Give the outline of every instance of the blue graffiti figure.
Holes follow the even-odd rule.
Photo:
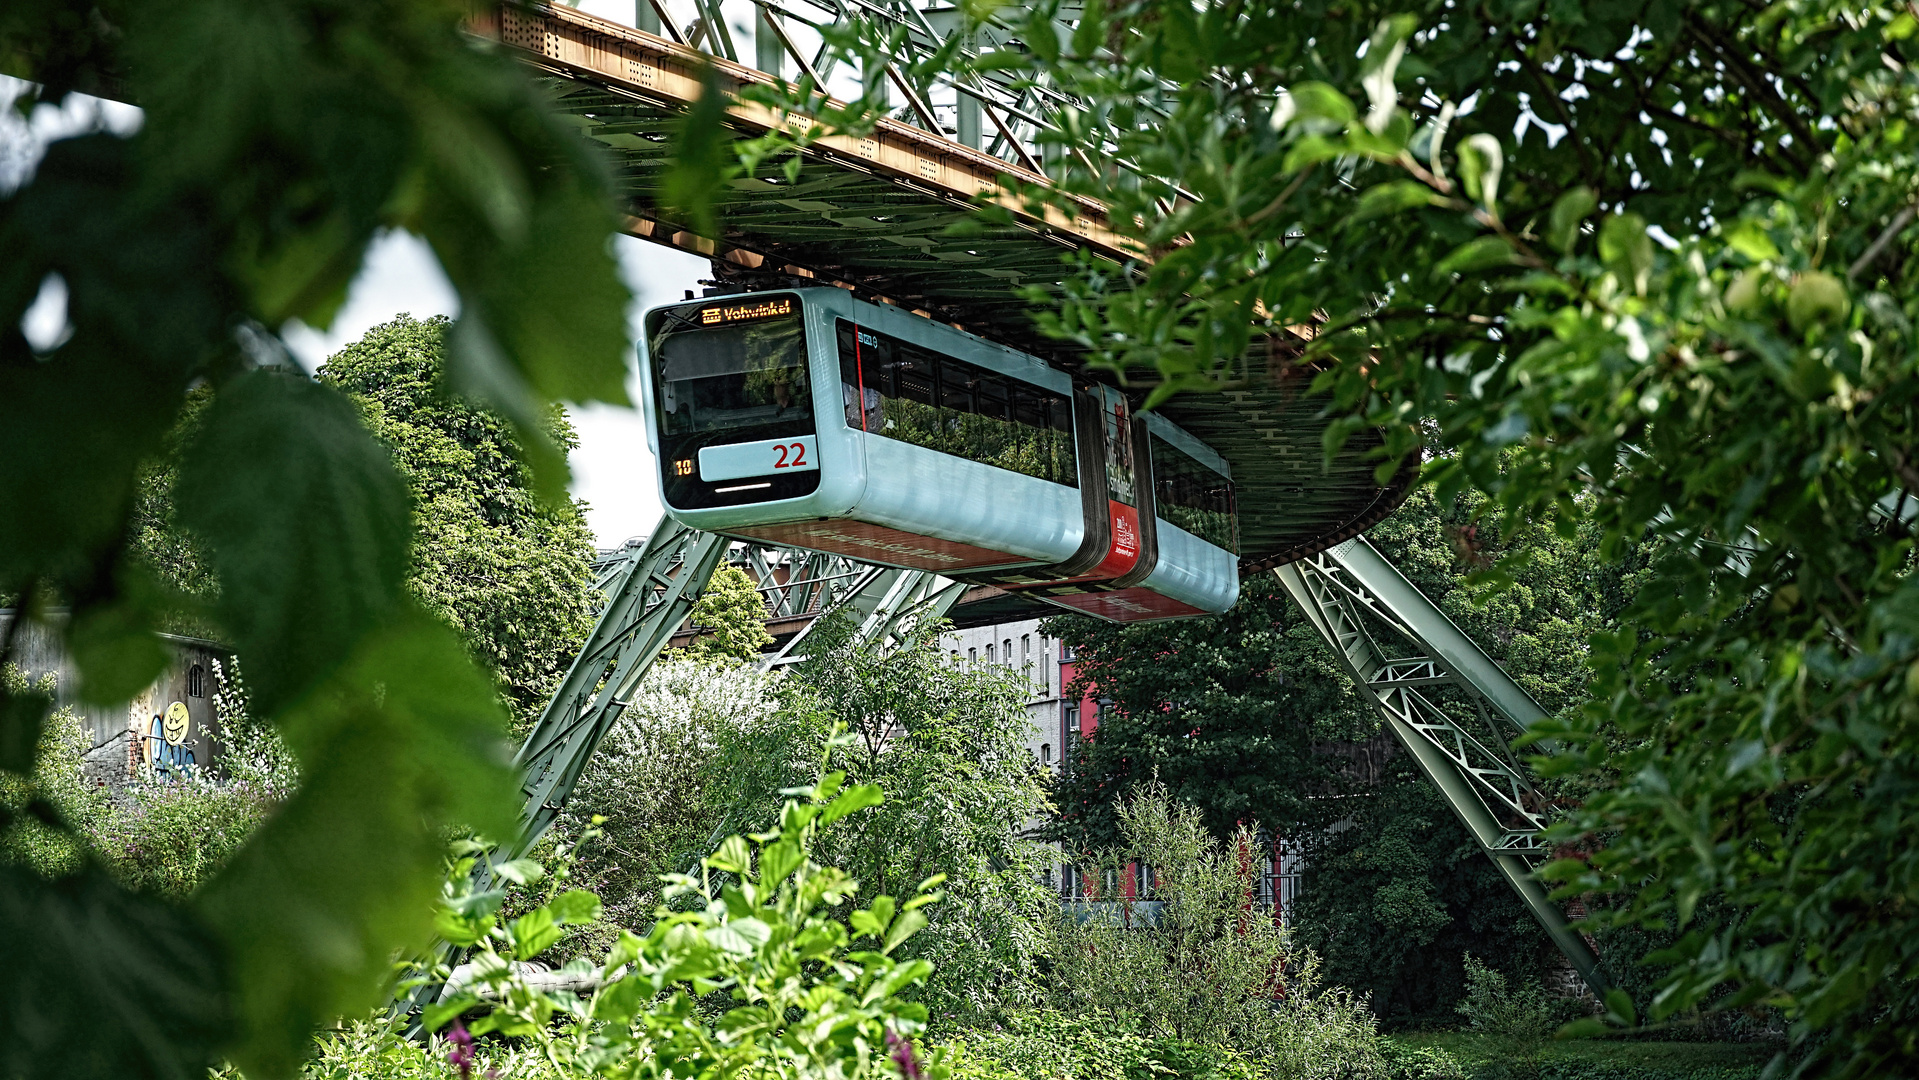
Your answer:
[[[194,752],[185,742],[190,726],[190,716],[184,702],[176,701],[170,704],[165,713],[153,715],[144,741],[147,764],[155,773],[170,778],[186,775],[189,768],[197,764]]]

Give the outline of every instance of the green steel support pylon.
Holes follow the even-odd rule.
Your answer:
[[[1537,835],[1548,823],[1546,802],[1510,749],[1509,740],[1547,714],[1530,696],[1363,537],[1356,537],[1317,555],[1280,567],[1276,574],[1339,659],[1360,694],[1373,703],[1381,717],[1594,993],[1602,996],[1607,986],[1594,951],[1531,873],[1550,853]]]
[[[818,618],[838,608],[850,608],[862,620],[857,639],[889,647],[910,623],[944,617],[965,587],[930,573],[876,567],[846,558],[801,549],[763,547],[739,543],[663,518],[648,540],[602,558],[596,566],[607,603],[581,651],[514,760],[523,773],[523,833],[501,858],[516,858],[531,848],[563,810],[598,745],[626,709],[647,671],[689,616],[713,573],[724,563],[736,564],[754,580],[767,605],[768,619],[808,619],[804,627],[763,663],[786,664],[805,656],[804,641]]]
[[[601,575],[608,602],[576,660],[514,760],[522,775],[524,802],[522,833],[507,858],[523,855],[549,828],[570,797],[594,750],[624,711],[642,677],[688,615],[728,549],[728,540],[663,518],[644,545],[628,546]]]

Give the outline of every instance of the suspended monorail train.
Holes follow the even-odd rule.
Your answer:
[[[728,295],[652,308],[644,316],[643,404],[668,514],[691,527],[744,539],[820,550],[999,587],[1119,623],[1225,612],[1238,596],[1237,521],[1230,470],[1220,455],[1157,413],[1133,415],[1118,389],[1073,378],[1038,359],[900,309],[868,303],[837,288]]]

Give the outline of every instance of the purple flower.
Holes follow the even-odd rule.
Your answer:
[[[898,1067],[904,1080],[922,1080],[921,1065],[910,1040],[902,1037],[889,1027],[885,1031],[886,1044],[890,1055]]]
[[[451,1046],[447,1058],[449,1065],[459,1070],[462,1080],[470,1080],[472,1067],[475,1061],[475,1054],[473,1048],[474,1038],[466,1029],[460,1020],[456,1019],[446,1039]]]

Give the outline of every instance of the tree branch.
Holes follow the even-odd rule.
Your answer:
[[[1912,221],[1915,215],[1915,207],[1909,204],[1900,211],[1860,257],[1852,264],[1847,273],[1848,280],[1854,280],[1880,256],[1900,232],[1904,230]]]

